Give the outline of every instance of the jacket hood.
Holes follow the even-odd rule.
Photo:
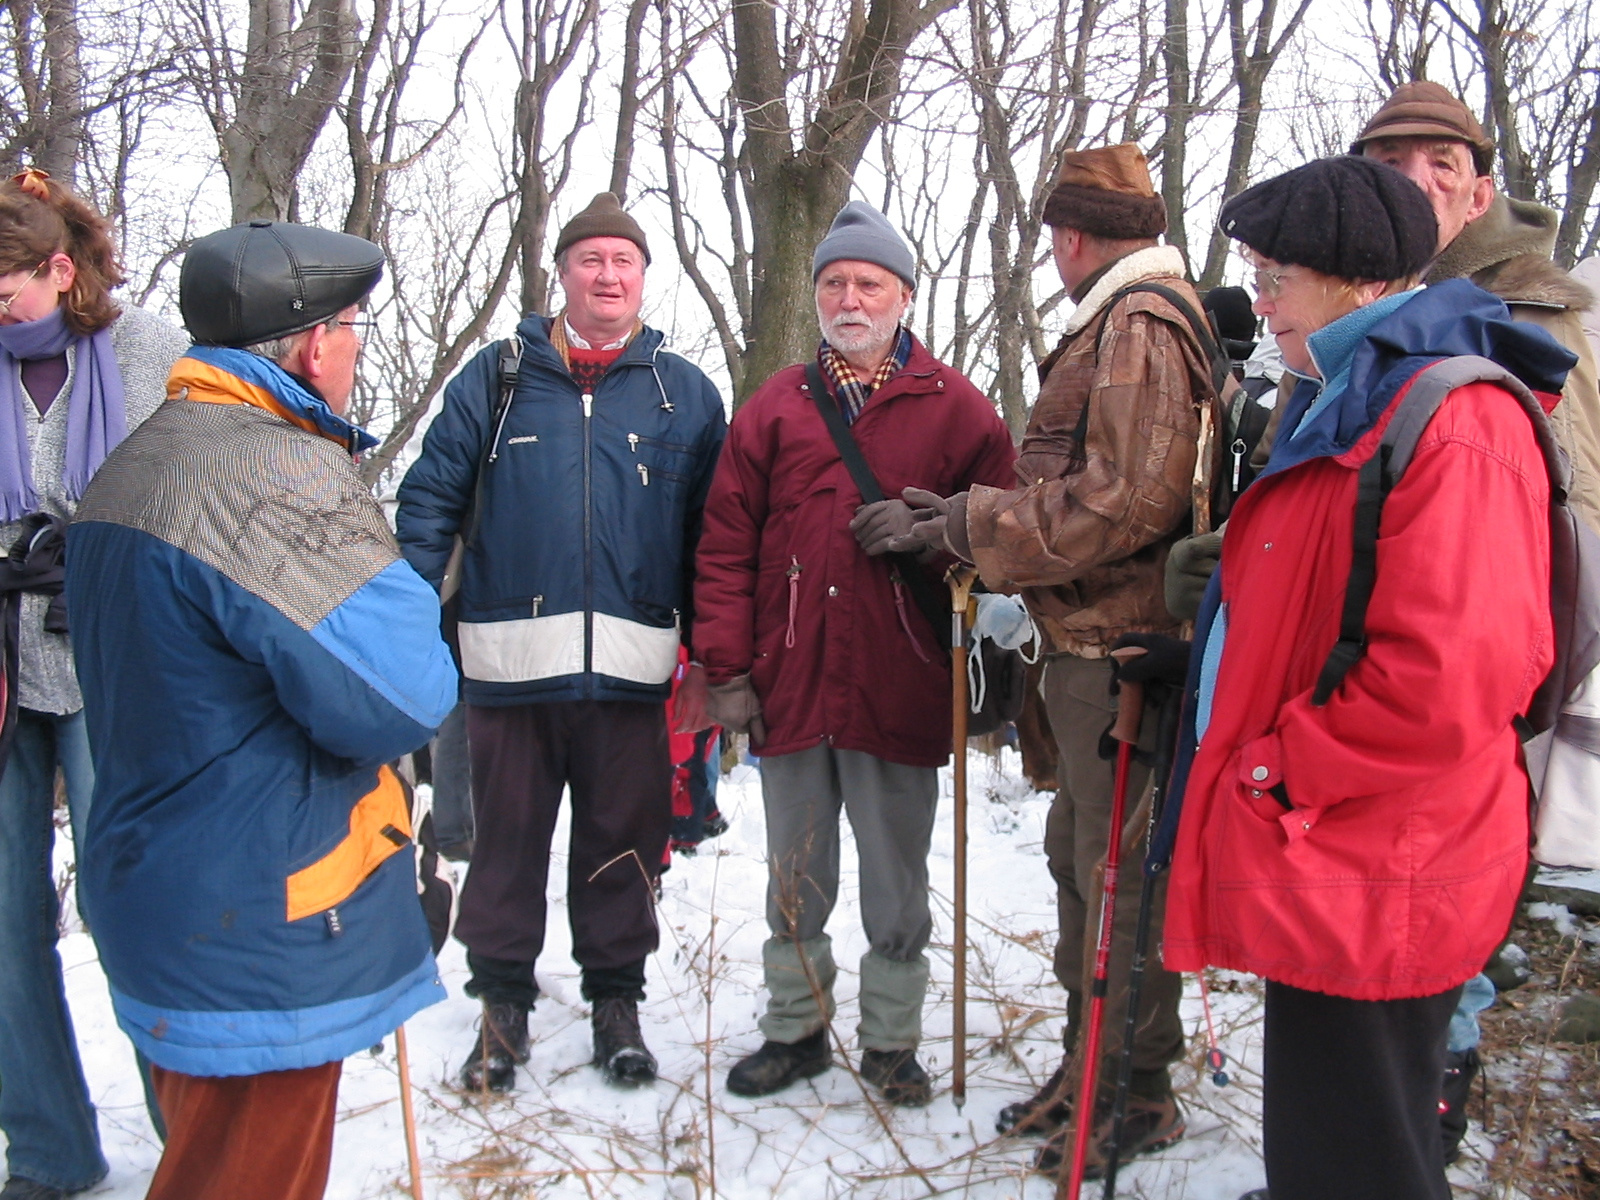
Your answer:
[[[1314,415],[1303,432],[1278,442],[1285,452],[1281,457],[1275,450],[1267,471],[1275,471],[1315,457],[1343,454],[1375,424],[1401,386],[1422,368],[1439,358],[1480,354],[1506,368],[1535,392],[1558,393],[1577,358],[1538,326],[1513,320],[1503,300],[1462,278],[1422,289],[1372,327],[1350,358],[1349,384],[1332,405]],[[1304,381],[1295,391],[1284,414],[1282,429],[1295,431],[1320,393],[1315,381]]]

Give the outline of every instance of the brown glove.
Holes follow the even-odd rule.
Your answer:
[[[877,556],[889,552],[891,541],[908,533],[916,520],[914,510],[902,499],[886,499],[872,504],[864,504],[857,509],[849,526],[862,549],[869,556]]]
[[[908,486],[902,493],[904,500],[913,507],[916,522],[909,531],[890,542],[888,548],[896,552],[922,553],[947,551],[968,562],[973,561],[966,526],[966,511],[967,493],[962,492],[945,499],[932,492]]]
[[[707,711],[713,723],[733,732],[749,733],[752,748],[764,743],[766,736],[760,702],[747,672],[720,684],[711,684],[707,690]]]

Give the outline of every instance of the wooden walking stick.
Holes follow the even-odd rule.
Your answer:
[[[411,1089],[406,1036],[403,1024],[396,1029],[397,1060],[401,1091],[402,1111],[413,1200],[424,1200],[421,1167]]]
[[[952,1035],[953,1072],[952,1097],[958,1111],[965,1105],[966,1093],[966,919],[967,867],[966,748],[969,708],[966,635],[972,602],[971,587],[978,574],[972,567],[959,563],[951,567],[945,576],[951,592],[952,615],[953,749],[954,835],[954,937],[953,941],[954,1003]]]

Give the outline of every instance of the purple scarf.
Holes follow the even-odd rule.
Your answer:
[[[77,500],[108,453],[128,435],[123,382],[112,347],[109,327],[85,338],[73,334],[64,324],[64,310],[58,306],[50,315],[34,321],[0,325],[0,523],[14,522],[40,508],[33,477],[19,361],[57,358],[75,343],[77,350],[67,417],[68,422],[62,482],[70,499]]]

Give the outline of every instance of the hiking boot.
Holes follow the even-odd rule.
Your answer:
[[[1072,1106],[1071,1056],[1066,1056],[1052,1075],[1031,1098],[1004,1106],[997,1117],[996,1128],[1001,1134],[1022,1135],[1051,1135],[1070,1121]]]
[[[478,1037],[460,1071],[461,1088],[466,1091],[503,1093],[510,1090],[514,1082],[517,1066],[527,1062],[529,1057],[528,1008],[512,1002],[485,1002]]]
[[[61,1189],[17,1176],[11,1176],[0,1191],[0,1200],[65,1200],[69,1193]]]
[[[593,1064],[601,1070],[607,1082],[615,1085],[632,1087],[654,1082],[657,1077],[657,1062],[643,1042],[636,1001],[626,997],[610,997],[594,1002],[591,1021],[594,1049]]]
[[[914,1048],[887,1051],[865,1050],[861,1056],[860,1075],[879,1089],[884,1099],[890,1104],[901,1107],[919,1107],[928,1105],[932,1098],[931,1081],[926,1071],[917,1060]]]
[[[749,1097],[765,1096],[781,1091],[800,1079],[814,1077],[828,1070],[832,1066],[828,1030],[824,1027],[795,1043],[764,1042],[758,1050],[744,1058],[731,1069],[727,1078],[727,1089],[735,1095]]]
[[[1181,1139],[1186,1128],[1183,1114],[1173,1095],[1169,1094],[1159,1100],[1130,1096],[1123,1126],[1119,1162],[1126,1162],[1138,1155],[1159,1151]],[[1052,1136],[1039,1151],[1035,1161],[1035,1170],[1052,1177],[1058,1175],[1071,1151],[1075,1129],[1068,1124]],[[1090,1180],[1102,1178],[1110,1152],[1111,1122],[1109,1117],[1100,1121],[1091,1136],[1087,1149],[1084,1178]]]
[[[1467,1129],[1466,1105],[1473,1081],[1479,1073],[1480,1061],[1476,1047],[1462,1051],[1448,1053],[1446,1057],[1446,1069],[1441,1091],[1440,1108],[1440,1121],[1444,1152],[1444,1161],[1448,1164],[1453,1163],[1460,1157],[1460,1146]]]

